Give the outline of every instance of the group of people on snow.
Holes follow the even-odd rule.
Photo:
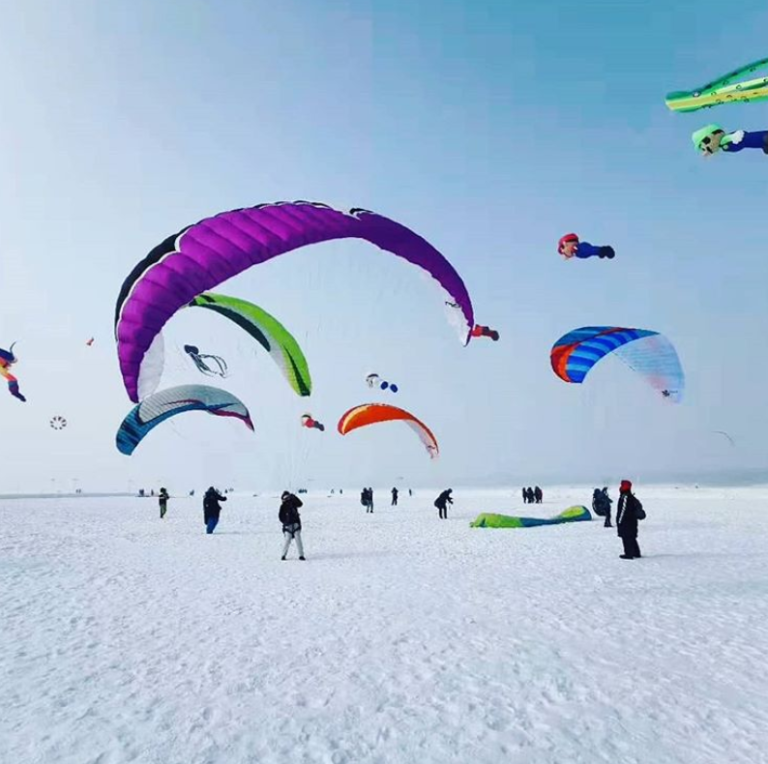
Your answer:
[[[361,502],[362,506],[366,508],[366,513],[374,513],[374,496],[372,488],[364,488],[361,493]]]
[[[642,556],[637,539],[639,521],[647,518],[642,504],[633,493],[631,480],[621,480],[616,515],[616,527],[623,544],[621,559],[636,559]],[[282,493],[278,517],[282,525],[284,544],[281,559],[286,560],[292,541],[295,541],[300,560],[305,560],[301,531],[302,527],[299,509],[304,504],[296,495],[287,490]],[[228,498],[211,485],[206,491],[203,498],[204,522],[207,534],[213,533],[220,519],[221,503]],[[600,489],[594,488],[591,508],[597,516],[604,518],[604,527],[611,527],[612,503],[607,486]],[[447,507],[453,503],[451,488],[442,491],[434,501],[434,505],[438,510],[438,519],[447,519]],[[523,496],[526,503],[542,503],[542,490],[538,486],[534,489],[524,487]],[[164,487],[157,493],[161,520],[166,516],[170,496]],[[361,502],[368,512],[373,513],[373,488],[364,488],[361,494]],[[392,488],[392,505],[396,506],[399,493],[397,488]]]
[[[373,513],[374,509],[373,493],[373,489],[369,487],[370,488],[364,488],[361,492],[361,505],[365,507],[367,513]],[[398,504],[400,492],[396,486],[391,489],[391,506],[397,506]],[[412,489],[408,489],[409,496],[413,495]]]
[[[538,486],[534,487],[536,488],[526,487],[522,489],[522,494],[524,503],[542,503],[543,499],[543,490]]]

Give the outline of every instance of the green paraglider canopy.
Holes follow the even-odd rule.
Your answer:
[[[293,335],[273,316],[254,304],[244,300],[220,294],[205,293],[198,296],[189,303],[189,307],[202,307],[220,314],[238,325],[260,343],[276,363],[295,392],[301,396],[310,396],[312,384],[307,360]]]

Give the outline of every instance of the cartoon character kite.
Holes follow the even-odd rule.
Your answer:
[[[365,381],[369,388],[378,388],[382,390],[388,390],[393,393],[397,393],[399,389],[397,384],[383,380],[377,373],[371,373],[366,376]]]
[[[487,337],[495,342],[499,340],[499,332],[487,326],[476,324],[471,331],[471,338]]]
[[[27,402],[25,396],[20,392],[17,378],[9,370],[18,360],[13,351],[14,342],[8,351],[0,348],[0,375],[7,380],[9,392],[16,398],[23,402]]]
[[[761,149],[764,154],[768,154],[768,130],[748,132],[741,129],[727,134],[724,129],[716,124],[709,124],[692,133],[692,140],[696,150],[700,152],[703,157],[708,158],[721,151],[728,153],[736,153],[746,149]]]
[[[303,427],[311,429],[316,429],[322,432],[325,431],[325,426],[320,422],[314,419],[311,414],[307,413],[301,416],[301,422]]]
[[[616,256],[613,247],[607,245],[601,246],[596,246],[584,241],[580,241],[578,235],[574,233],[568,233],[559,239],[558,248],[558,252],[566,259],[576,258],[583,259],[594,257],[613,259]]]

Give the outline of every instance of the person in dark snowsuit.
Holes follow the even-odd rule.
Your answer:
[[[637,540],[639,520],[645,519],[646,515],[640,502],[632,492],[632,483],[627,480],[622,480],[620,487],[620,495],[617,506],[616,520],[617,532],[623,543],[624,554],[620,555],[621,559],[633,559],[642,557]]]
[[[167,503],[169,498],[170,498],[166,488],[162,487],[158,495],[158,502],[160,514],[160,519],[163,519],[167,511]]]
[[[601,489],[596,488],[593,490],[592,505],[592,509],[595,514],[600,517],[605,517],[605,509],[603,495]]]
[[[204,522],[207,534],[212,534],[219,521],[221,508],[220,501],[227,501],[226,497],[218,492],[212,485],[207,490],[204,496],[203,502],[204,510]]]
[[[439,512],[439,519],[447,519],[447,504],[453,504],[453,500],[451,497],[452,489],[446,489],[437,498],[434,503],[434,506],[438,508]]]
[[[593,495],[592,508],[596,515],[605,518],[604,527],[613,527],[611,523],[611,519],[612,501],[609,496],[607,486],[602,489],[595,489]]]
[[[535,503],[538,503],[536,504],[542,503],[543,498],[543,494],[542,490],[539,486],[535,486],[534,493]]]
[[[282,523],[282,527],[285,540],[281,559],[285,561],[292,540],[295,539],[299,555],[299,560],[305,560],[301,532],[302,525],[300,515],[298,509],[303,506],[303,502],[297,496],[285,490],[281,496],[281,504],[279,512],[279,519]]]
[[[527,498],[527,503],[534,503],[534,493],[532,488],[528,487],[526,490]]]
[[[524,487],[521,492],[522,492],[522,496],[524,503],[527,503],[527,489]]]
[[[374,495],[372,487],[367,488],[368,506],[368,510],[370,513],[374,513]]]
[[[399,491],[396,487],[392,487],[392,500],[391,505],[393,506],[397,506],[398,502]]]

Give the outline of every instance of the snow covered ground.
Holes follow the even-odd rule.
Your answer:
[[[639,538],[646,559],[623,562],[616,533],[593,523],[517,530],[470,529],[467,524],[479,511],[524,512],[517,492],[458,490],[449,521],[438,521],[430,492],[420,491],[391,510],[378,490],[376,513],[366,516],[351,489],[342,498],[310,493],[303,511],[307,562],[281,561],[276,496],[233,496],[225,506],[217,534],[204,536],[200,498],[175,500],[161,523],[154,500],[127,498],[0,501],[0,762],[11,764],[245,764],[249,763],[414,764],[457,762],[712,764],[768,762],[768,489],[639,488],[648,515]],[[544,506],[526,508],[528,514],[551,515],[573,504],[589,502],[589,489],[547,490]]]

